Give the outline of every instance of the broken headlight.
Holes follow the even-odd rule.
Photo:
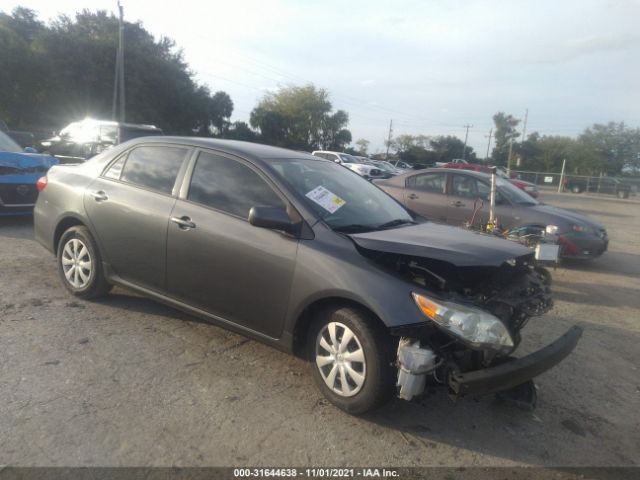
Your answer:
[[[412,296],[423,314],[449,333],[459,338],[472,347],[479,349],[484,348],[501,351],[508,351],[515,345],[505,325],[496,317],[480,309],[465,305],[443,301],[436,301],[414,292]]]

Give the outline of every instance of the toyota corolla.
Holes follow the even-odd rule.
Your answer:
[[[147,137],[117,146],[80,165],[55,165],[39,183],[41,191],[35,209],[35,238],[56,256],[61,281],[72,295],[89,300],[107,294],[113,285],[119,285],[309,360],[311,372],[324,396],[340,408],[357,415],[382,404],[395,393],[406,400],[421,395],[427,384],[445,385],[453,397],[509,390],[530,383],[531,379],[560,362],[575,348],[582,331],[577,326],[549,345],[520,359],[513,356],[529,317],[545,314],[552,306],[551,292],[533,265],[533,252],[517,243],[434,223],[416,216],[376,186],[331,161],[298,152],[243,142],[175,137]]]

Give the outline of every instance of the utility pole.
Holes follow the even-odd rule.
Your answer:
[[[464,144],[462,158],[464,161],[466,154],[466,149],[468,138],[469,129],[473,127],[473,125],[469,124],[467,124],[462,127],[466,129],[466,131]]]
[[[508,155],[507,164],[507,175],[510,176],[511,172],[511,161],[512,157],[513,141],[513,135],[510,139]]]
[[[488,161],[490,148],[491,143],[493,128],[491,128],[489,134],[490,135],[485,135],[485,138],[488,138],[488,142],[487,149],[486,158]]]
[[[523,143],[526,139],[526,132],[528,117],[528,107],[525,112],[524,122],[523,123],[522,141]]]
[[[119,122],[125,122],[125,96],[124,73],[124,31],[123,8],[118,0],[119,18],[119,27],[118,46],[116,58],[114,85],[112,109],[112,120],[116,121],[117,117],[118,98],[119,96]]]
[[[387,146],[386,154],[385,159],[387,161],[389,161],[389,150],[390,148],[393,131],[392,124],[393,120],[391,118],[390,122],[388,135]]]

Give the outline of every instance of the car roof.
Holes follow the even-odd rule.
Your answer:
[[[128,147],[141,143],[147,144],[152,143],[162,143],[160,144],[172,143],[197,147],[214,149],[229,154],[247,158],[259,159],[263,160],[276,159],[280,160],[287,159],[304,159],[308,160],[330,162],[328,160],[303,152],[261,144],[249,142],[201,137],[175,136],[154,136],[150,137],[140,137],[127,142]]]

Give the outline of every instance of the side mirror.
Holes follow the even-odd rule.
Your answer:
[[[335,163],[342,164],[341,160],[339,159],[335,159],[334,161]]]
[[[251,208],[248,216],[248,220],[251,225],[258,227],[275,230],[280,230],[289,233],[294,233],[295,226],[284,209],[275,207],[259,206],[255,206]]]
[[[38,152],[35,148],[31,147],[25,147],[24,150],[25,153],[38,153]]]

